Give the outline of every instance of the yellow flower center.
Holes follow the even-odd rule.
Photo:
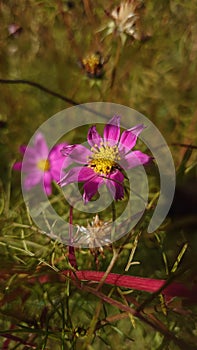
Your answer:
[[[90,159],[88,160],[89,164],[88,166],[92,168],[95,172],[100,174],[103,175],[107,175],[111,172],[113,167],[116,166],[118,160],[120,160],[119,151],[117,145],[111,146],[101,144],[100,147],[97,145],[93,145],[95,146],[90,149],[93,153]]]
[[[91,55],[90,55],[83,59],[82,62],[85,67],[87,71],[93,74],[94,74],[95,68],[99,65],[100,61],[98,55],[94,54],[93,54]]]
[[[37,166],[38,169],[44,172],[48,171],[50,168],[50,162],[46,159],[42,159],[38,161]]]

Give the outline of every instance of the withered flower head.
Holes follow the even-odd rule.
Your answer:
[[[111,226],[109,221],[107,222],[100,220],[98,215],[96,215],[92,221],[89,223],[88,221],[87,227],[77,225],[77,231],[76,235],[75,240],[79,245],[86,246],[92,249],[96,247],[98,247],[102,248],[102,246],[106,245],[111,243],[110,236],[111,230]]]
[[[120,35],[123,42],[126,40],[126,35],[130,35],[133,39],[137,40],[141,40],[140,25],[139,26],[140,18],[138,9],[142,7],[142,1],[138,0],[128,0],[120,3],[120,5],[114,8],[111,12],[107,11],[106,12],[106,13],[109,17],[113,19],[113,23],[110,23],[108,27],[109,27],[108,33],[112,32],[112,31],[117,33]]]
[[[104,72],[103,68],[106,61],[103,57],[101,53],[98,51],[96,52],[88,55],[82,59],[81,60],[81,65],[84,70],[90,79],[91,78],[100,78],[103,76]]]

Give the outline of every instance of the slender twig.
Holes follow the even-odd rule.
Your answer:
[[[101,278],[98,286],[97,289],[98,291],[101,288],[105,281],[107,277],[111,271],[119,255],[119,250],[117,251],[114,247],[113,252],[113,256],[108,267],[106,271]]]
[[[16,340],[19,344],[23,344],[24,345],[28,348],[35,349],[37,348],[36,345],[35,345],[24,340],[23,339],[13,335],[5,333],[1,333],[3,334],[0,334],[0,336],[6,338],[10,341],[12,340],[16,342]],[[8,343],[8,342],[6,343],[4,342],[2,350],[8,349],[7,345]]]
[[[172,146],[177,146],[193,149],[197,149],[197,146],[189,144],[179,143],[172,143]]]
[[[195,291],[190,291],[186,289],[184,285],[180,283],[172,282],[175,276],[176,275],[172,273],[166,281],[165,279],[160,287],[158,286],[157,290],[152,293],[143,303],[141,303],[137,309],[137,311],[141,311],[144,310],[145,306],[151,303],[155,298],[157,296],[160,294],[166,294],[166,290],[171,292],[172,293],[176,292],[176,293],[178,297],[179,292],[184,294],[186,291],[186,295],[188,293],[190,294],[186,296],[189,298],[197,298],[192,294],[197,292]],[[184,290],[185,288],[185,292]]]
[[[101,299],[99,299],[99,301],[95,309],[93,317],[90,323],[90,326],[87,332],[85,341],[83,345],[82,350],[86,350],[88,346],[92,341],[95,331],[97,328],[97,327],[99,316],[101,312],[102,306],[103,304]]]
[[[31,86],[37,88],[42,91],[49,94],[66,102],[70,104],[71,105],[77,106],[82,109],[86,111],[90,112],[96,115],[98,115],[104,118],[105,119],[109,119],[109,115],[106,115],[105,113],[92,109],[94,108],[85,104],[84,106],[84,102],[78,102],[70,98],[63,95],[52,90],[47,88],[39,83],[31,81],[24,79],[0,79],[0,84],[23,84]]]
[[[156,323],[152,319],[145,316],[143,314],[128,306],[123,304],[120,302],[114,299],[107,296],[101,292],[94,289],[86,285],[82,284],[80,288],[80,289],[92,294],[96,296],[101,300],[116,307],[124,312],[127,312],[138,318],[145,323],[149,325],[154,329],[158,331],[169,339],[171,340],[183,350],[185,350],[185,348],[189,349],[193,348],[187,343],[183,340],[178,338],[171,332],[162,324],[162,328]]]
[[[61,94],[49,89],[48,88],[44,86],[39,83],[24,79],[0,79],[0,83],[3,84],[23,84],[38,88],[40,90],[47,93],[64,101],[72,105],[78,105],[79,103]]]
[[[129,258],[127,264],[125,268],[125,271],[128,271],[130,267],[132,264],[132,263],[136,249],[137,249],[138,241],[141,234],[141,232],[139,232],[136,236],[134,240],[132,249],[131,250]]]
[[[111,76],[110,89],[112,89],[114,85],[116,76],[117,68],[119,61],[121,53],[121,42],[119,39],[118,44],[118,46],[116,51],[116,55],[114,61],[114,65],[113,67]]]

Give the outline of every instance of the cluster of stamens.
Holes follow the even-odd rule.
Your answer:
[[[86,57],[87,58],[82,59],[82,62],[87,71],[88,72],[92,74],[96,73],[95,72],[96,67],[100,64],[100,59],[97,54],[92,54]]]
[[[49,160],[45,159],[42,159],[38,161],[37,164],[37,168],[42,171],[45,172],[49,170],[50,168],[50,164]]]
[[[102,144],[104,143],[102,142],[99,146],[95,144],[91,149],[92,153],[93,153],[91,157],[88,160],[88,166],[92,168],[95,172],[100,174],[103,175],[108,175],[117,164],[117,163],[120,159],[119,151],[117,145],[111,146]]]

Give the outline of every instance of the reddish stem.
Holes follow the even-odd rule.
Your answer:
[[[73,268],[77,270],[77,263],[75,254],[75,250],[73,246],[73,228],[72,230],[73,226],[72,224],[73,220],[73,207],[71,206],[70,205],[69,222],[69,238],[70,242],[69,249],[69,254],[68,258],[69,262]]]
[[[162,280],[149,278],[117,274],[113,273],[109,273],[106,278],[104,283],[136,290],[145,291],[151,293],[155,293],[159,290],[166,284],[166,280]],[[191,290],[181,283],[177,282],[172,282],[171,284],[166,286],[161,292],[167,297],[186,297],[196,301],[197,298],[197,291],[195,287],[191,289]],[[61,272],[63,274],[68,276],[69,275],[72,279],[76,279],[76,277],[81,281],[85,281],[98,282],[103,278],[104,272],[84,270],[85,271],[76,271],[75,274],[70,271],[66,270]]]

